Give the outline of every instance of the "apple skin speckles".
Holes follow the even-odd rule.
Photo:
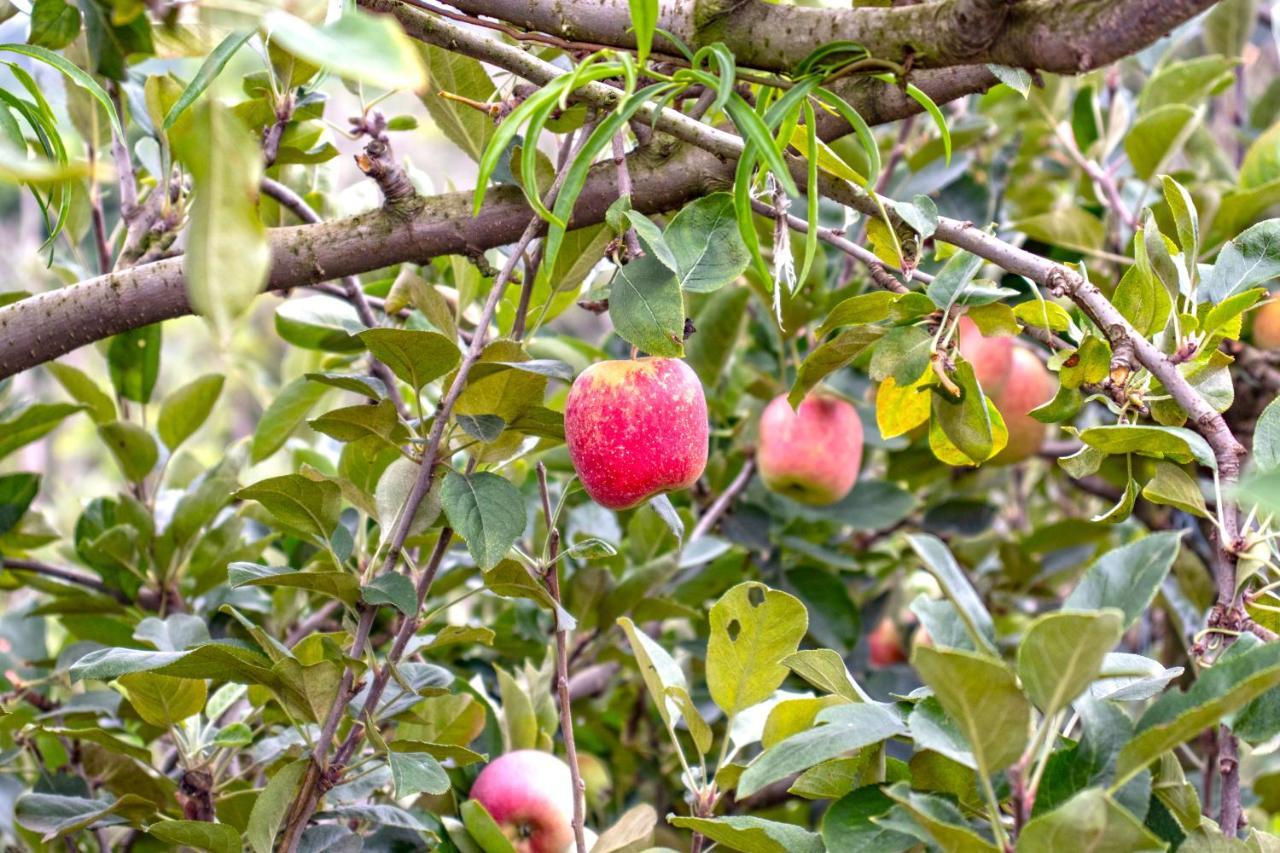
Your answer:
[[[565,431],[570,459],[589,497],[608,509],[628,509],[660,493],[689,488],[703,472],[707,460],[709,433],[707,407],[702,387],[694,371],[681,360],[666,358],[642,358],[602,362],[591,366],[576,379],[568,395],[565,412]]]

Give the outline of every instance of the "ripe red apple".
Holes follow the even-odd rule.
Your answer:
[[[1252,327],[1252,341],[1256,347],[1269,350],[1280,349],[1280,301],[1272,300],[1265,303],[1254,313]]]
[[[967,317],[961,317],[958,328],[958,345],[960,353],[973,367],[975,377],[988,397],[994,397],[1004,388],[1010,373],[1015,346],[1013,338],[1004,336],[984,337],[974,322]]]
[[[564,421],[569,457],[588,495],[601,505],[614,510],[628,509],[660,493],[690,487],[704,471],[708,452],[708,413],[702,386],[694,371],[681,360],[669,358],[642,358],[599,362],[587,368],[576,379],[567,397]]]
[[[892,618],[885,616],[867,636],[868,648],[868,662],[872,668],[883,668],[906,662],[907,658],[900,633]]]
[[[518,853],[560,853],[573,846],[573,791],[570,768],[556,756],[538,750],[526,749],[505,754],[491,762],[481,771],[470,791],[470,797],[481,804],[503,831]]]
[[[1009,434],[1008,445],[992,459],[996,464],[1010,464],[1029,458],[1038,452],[1045,439],[1048,427],[1027,413],[1052,399],[1056,391],[1056,385],[1052,376],[1036,354],[1024,347],[1015,347],[1007,380],[1000,391],[992,396],[992,400],[1004,419]]]
[[[848,494],[857,480],[862,455],[863,429],[858,413],[849,402],[829,394],[815,392],[807,396],[794,411],[784,394],[767,405],[761,417],[756,460],[763,481],[767,488],[803,503],[817,505],[834,503]]]

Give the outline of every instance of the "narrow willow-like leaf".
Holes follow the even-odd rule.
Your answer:
[[[206,59],[190,82],[166,114],[163,123],[163,130],[169,130],[181,115],[208,87],[219,74],[234,55],[253,36],[253,30],[230,33]]]
[[[642,65],[647,59],[651,48],[659,12],[657,0],[629,0],[631,18],[636,40],[638,61]]]
[[[123,139],[125,135],[119,116],[110,98],[98,83],[87,73],[62,56],[47,49],[32,45],[9,43],[0,45],[0,52],[8,51],[21,54],[41,61],[61,72],[78,86],[84,89],[103,106],[110,120],[113,129],[119,138]]]

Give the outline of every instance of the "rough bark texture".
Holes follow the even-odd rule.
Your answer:
[[[940,68],[989,62],[1063,73],[1076,73],[1107,64],[1160,37],[1179,24],[1213,5],[1216,0],[940,0],[903,6],[836,9],[779,5],[757,0],[666,0],[660,4],[659,25],[695,49],[722,40],[734,53],[741,65],[776,71],[788,70],[822,44],[843,40],[862,44],[874,57],[902,62],[910,58],[916,68]],[[626,0],[578,3],[567,0],[460,0],[451,4],[467,13],[498,19],[531,30],[594,45],[635,47]],[[674,53],[675,47],[659,38],[655,47]]]
[[[267,288],[278,291],[357,274],[403,262],[424,262],[438,255],[471,253],[507,244],[518,238],[532,216],[520,192],[511,186],[493,189],[479,216],[471,217],[472,194],[466,191],[427,198],[419,214],[407,220],[381,210],[321,224],[272,229],[272,266]],[[180,258],[171,258],[91,279],[0,308],[0,379],[58,357],[82,345],[132,329],[191,313]],[[637,180],[633,201],[638,210],[653,212],[674,208],[704,192],[721,170],[715,158],[692,149],[661,161],[642,151],[631,166]],[[617,192],[612,163],[597,167],[580,197],[573,222],[582,225],[600,222]]]

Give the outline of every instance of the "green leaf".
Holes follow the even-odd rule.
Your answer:
[[[788,395],[788,400],[793,408],[798,407],[810,390],[828,375],[848,365],[872,344],[879,340],[885,332],[881,327],[870,325],[862,325],[845,330],[833,339],[820,345],[808,353],[798,369],[796,379]]]
[[[245,836],[253,853],[271,853],[277,833],[283,824],[309,763],[310,758],[303,758],[286,765],[276,772],[255,799],[245,832]]]
[[[745,270],[750,261],[750,253],[737,226],[732,197],[729,193],[717,192],[703,197],[687,205],[672,219],[665,232],[665,240],[676,260],[677,286],[685,292],[711,292],[735,281]]]
[[[38,492],[41,476],[33,473],[16,473],[12,474],[0,475],[0,534],[6,533],[15,527],[25,513]]]
[[[1223,247],[1210,270],[1205,276],[1199,291],[1201,300],[1218,303],[1235,294],[1266,283],[1280,274],[1280,219],[1269,219],[1252,226],[1232,239]]]
[[[432,756],[426,753],[389,752],[388,757],[395,789],[395,797],[399,798],[424,793],[438,796],[447,793],[452,786],[448,775],[438,761]]]
[[[479,801],[470,798],[459,806],[459,813],[468,834],[484,853],[516,853],[515,849],[502,830]]]
[[[963,304],[962,293],[985,262],[983,258],[966,251],[960,250],[950,258],[927,287],[926,294],[939,308],[947,308],[957,304]]]
[[[88,413],[95,423],[101,424],[117,420],[117,411],[115,403],[111,396],[101,389],[95,381],[78,368],[59,362],[51,362],[44,365],[59,383],[75,401],[86,407]]]
[[[111,380],[119,395],[125,399],[146,404],[149,400],[159,374],[162,335],[160,323],[122,333],[111,338],[108,348],[108,364]]]
[[[412,460],[399,457],[387,467],[378,481],[374,497],[379,523],[387,537],[396,528],[409,496],[420,472],[420,465]],[[441,510],[441,500],[438,485],[440,476],[437,472],[437,480],[418,507],[408,530],[408,537],[414,537],[423,534],[437,519]]]
[[[850,297],[840,302],[830,311],[820,327],[815,332],[815,337],[821,339],[836,328],[878,322],[887,318],[893,304],[901,298],[901,294],[879,290]]]
[[[126,794],[113,801],[109,799],[90,799],[81,797],[42,793],[26,793],[18,797],[14,805],[14,816],[17,823],[30,830],[43,834],[43,841],[50,842],[59,837],[68,836],[95,824],[108,825],[124,823],[138,824],[151,816],[156,810],[156,802],[134,794]]]
[[[413,616],[417,610],[417,593],[413,583],[409,577],[394,571],[384,573],[365,586],[360,595],[365,603],[372,605],[389,605],[394,607],[406,616]]]
[[[996,655],[994,622],[978,594],[945,544],[937,537],[927,534],[909,534],[907,540],[930,572],[938,582],[946,598],[954,604],[968,634],[977,648],[991,655]]]
[[[1183,144],[1199,121],[1200,112],[1184,104],[1170,103],[1158,107],[1142,115],[1131,127],[1124,141],[1124,147],[1137,177],[1144,181],[1149,180]]]
[[[1124,783],[1161,754],[1196,736],[1206,728],[1217,723],[1225,716],[1247,704],[1256,697],[1280,684],[1280,645],[1253,643],[1246,651],[1224,655],[1212,668],[1204,669],[1187,691],[1166,693],[1151,706],[1137,722],[1135,736],[1120,752],[1113,789]],[[1244,635],[1237,643],[1248,639],[1251,635]]]
[[[210,99],[193,108],[190,130],[171,140],[176,154],[192,173],[195,189],[182,264],[188,297],[193,311],[209,320],[220,335],[227,333],[235,319],[245,311],[265,286],[272,256],[266,230],[258,216],[256,200],[263,167],[261,153],[251,133],[235,113]]]
[[[61,0],[35,0],[31,7],[28,43],[56,51],[67,47],[79,34],[81,23],[80,12],[76,7]]]
[[[931,431],[935,426],[963,457],[972,464],[981,464],[1001,451],[1007,444],[1008,434],[993,403],[986,397],[977,381],[972,365],[960,359],[956,364],[952,378],[960,390],[958,398],[935,391],[931,401]]]
[[[890,329],[874,348],[868,372],[873,380],[880,381],[892,377],[897,386],[910,386],[929,368],[932,337],[924,330],[915,326],[898,326]]]
[[[199,428],[209,416],[221,393],[225,377],[220,374],[207,374],[196,379],[168,395],[161,407],[157,423],[157,432],[167,448],[172,451]]]
[[[960,810],[951,801],[938,796],[912,791],[907,783],[899,783],[883,790],[886,795],[901,806],[941,849],[958,853],[997,853],[999,849],[971,829]]]
[[[392,445],[400,445],[408,440],[409,432],[400,420],[395,406],[390,400],[382,399],[375,405],[359,405],[332,410],[307,422],[312,429],[342,442],[352,442],[371,437],[378,438]]]
[[[1149,607],[1175,560],[1179,551],[1182,531],[1154,533],[1108,552],[1092,564],[1063,604],[1063,609],[1080,610],[1119,609],[1124,615],[1123,629],[1127,630]]]
[[[524,531],[526,524],[524,503],[519,491],[506,478],[487,472],[465,475],[450,471],[445,476],[441,491],[441,501],[451,527],[463,537],[477,566],[486,571],[497,565]]]
[[[1100,611],[1060,611],[1039,617],[1027,629],[1018,650],[1017,670],[1025,691],[1035,705],[1046,715],[1052,715],[1063,708],[1084,691],[1100,672],[1105,657],[1117,644],[1123,632],[1123,613],[1110,607]]]
[[[1088,428],[1080,433],[1081,440],[1087,445],[1108,454],[1121,454],[1132,453],[1159,459],[1168,459],[1181,464],[1196,461],[1209,468],[1217,469],[1216,459],[1208,443],[1198,434],[1182,427],[1118,424]]]
[[[1059,807],[1030,821],[1019,836],[1016,849],[1025,852],[1048,850],[1088,850],[1097,853],[1127,853],[1139,851],[1164,851],[1166,844],[1154,835],[1126,809],[1117,804],[1100,789],[1092,788],[1080,793]]]
[[[1088,251],[1101,249],[1105,239],[1105,225],[1097,217],[1079,207],[1054,208],[1047,212],[1016,221],[1010,226],[1038,241],[1076,251]]]
[[[364,344],[355,336],[366,328],[359,319],[353,306],[349,302],[325,295],[289,299],[280,304],[275,311],[275,325],[277,333],[286,341],[301,348],[333,352],[355,352],[364,349]]]
[[[920,845],[915,837],[879,825],[872,820],[885,814],[894,806],[894,801],[884,794],[878,785],[866,785],[850,793],[831,804],[822,818],[821,831],[827,850],[872,851],[879,853],[905,853]]]
[[[130,703],[142,719],[153,726],[166,727],[180,723],[203,710],[207,697],[206,681],[161,675],[151,672],[137,672],[123,675],[118,680],[119,685],[123,688]]]
[[[766,750],[743,773],[737,785],[736,797],[740,799],[751,795],[768,785],[849,751],[857,750],[905,733],[906,729],[900,716],[891,706],[868,703],[836,705],[818,713],[815,727],[791,736]]]
[[[249,683],[270,684],[273,680],[267,659],[259,654],[239,646],[222,643],[209,643],[187,651],[149,651],[127,648],[105,648],[90,652],[71,665],[68,671],[73,681],[93,679],[106,681],[131,672],[152,672],[184,678],[203,678]]]
[[[254,500],[261,504],[277,518],[284,523],[326,541],[338,523],[341,506],[341,491],[338,485],[326,480],[316,481],[299,474],[290,474],[259,481],[237,492],[236,497],[242,500]]]
[[[1254,29],[1259,4],[1257,0],[1228,0],[1219,3],[1209,12],[1204,21],[1204,35],[1205,45],[1209,52],[1227,57],[1240,57],[1247,42]]]
[[[1203,518],[1209,517],[1205,500],[1197,480],[1180,467],[1170,462],[1157,462],[1155,474],[1142,490],[1142,496],[1149,502],[1172,506]]]
[[[1012,671],[1002,662],[989,657],[961,650],[940,650],[917,645],[913,650],[911,662],[949,716],[956,724],[968,743],[980,774],[987,778],[1018,760],[1026,746],[1031,709]]]
[[[659,15],[659,7],[658,0],[628,0],[632,27],[635,34],[638,63],[643,66],[648,57]]]
[[[824,692],[841,696],[853,702],[870,702],[870,698],[857,684],[853,679],[839,654],[831,649],[816,649],[795,652],[783,659],[782,663],[803,679]]]
[[[46,435],[61,423],[67,416],[83,410],[82,406],[62,403],[54,404],[37,404],[26,407],[6,420],[0,422],[0,458],[7,456],[15,450]]]
[[[1238,63],[1228,57],[1208,55],[1162,64],[1144,83],[1138,101],[1138,112],[1145,114],[1166,104],[1195,105],[1211,94],[1215,94],[1228,86],[1234,78],[1232,70]]]
[[[228,567],[228,583],[233,589],[248,586],[272,586],[306,590],[331,597],[353,606],[361,595],[359,579],[355,575],[340,571],[300,571],[287,566],[269,566],[245,562],[233,562]]]
[[[657,706],[660,716],[668,727],[673,727],[680,718],[682,712],[679,703],[669,692],[673,688],[688,689],[683,672],[668,653],[644,632],[638,630],[632,620],[626,617],[619,617],[617,623],[626,636],[647,689]]]
[[[0,45],[0,52],[14,52],[36,59],[58,70],[78,86],[90,94],[103,108],[106,112],[117,138],[124,139],[125,135],[119,116],[112,101],[105,91],[90,75],[62,56],[44,47],[34,45],[10,44]]]
[[[1199,243],[1199,225],[1198,214],[1193,200],[1187,190],[1177,181],[1166,174],[1161,177],[1165,199],[1174,218],[1180,245],[1186,266],[1193,271]]]
[[[751,816],[729,816],[713,818],[705,818],[668,815],[668,822],[674,826],[696,832],[728,848],[753,853],[823,853],[824,849],[820,836],[790,823],[782,823]]]
[[[428,83],[427,75],[414,43],[392,17],[348,9],[337,20],[320,27],[315,27],[301,19],[282,11],[269,11],[263,22],[271,40],[295,56],[319,67],[326,68],[340,77],[388,89],[423,90]]]
[[[203,62],[195,75],[164,116],[162,129],[168,131],[187,108],[191,106],[216,78],[234,55],[254,34],[254,30],[234,31],[225,37]]]
[[[683,338],[685,318],[683,298],[677,276],[650,252],[618,268],[610,288],[609,315],[619,336],[643,352],[655,356],[681,357],[684,353]]]
[[[310,410],[328,392],[326,387],[299,377],[286,385],[271,402],[258,421],[250,450],[250,461],[257,463],[269,457],[282,447],[290,435],[303,421]]]
[[[478,162],[494,133],[494,124],[487,115],[471,107],[443,97],[442,92],[463,96],[482,103],[487,102],[494,96],[495,87],[479,61],[434,45],[419,42],[417,46],[426,69],[428,85],[420,91],[420,96],[435,126],[474,161]]]
[[[987,69],[1001,82],[1020,94],[1024,99],[1029,96],[1032,80],[1031,76],[1025,69],[995,64],[987,64]]]
[[[152,471],[158,460],[159,452],[154,439],[149,432],[137,424],[126,421],[115,421],[98,427],[99,436],[111,451],[125,476],[130,482],[140,482]]]
[[[787,676],[789,670],[781,661],[795,652],[808,627],[807,611],[799,599],[756,582],[744,582],[728,590],[712,608],[709,615],[710,625],[706,665],[707,686],[713,700],[730,717],[768,698]]]
[[[407,329],[379,328],[362,331],[357,335],[374,356],[388,366],[397,377],[408,383],[416,391],[452,370],[460,362],[460,354],[455,343],[437,332]]]
[[[147,829],[147,833],[160,841],[175,846],[184,846],[211,853],[239,853],[243,849],[241,836],[238,830],[230,824],[191,820],[173,820],[165,819],[152,824]]]
[[[1116,289],[1113,301],[1115,306],[1125,318],[1129,320],[1140,334],[1149,335],[1163,329],[1169,318],[1173,307],[1170,295],[1145,262],[1146,254],[1141,241],[1136,241],[1136,250],[1140,261],[1126,269]]]

